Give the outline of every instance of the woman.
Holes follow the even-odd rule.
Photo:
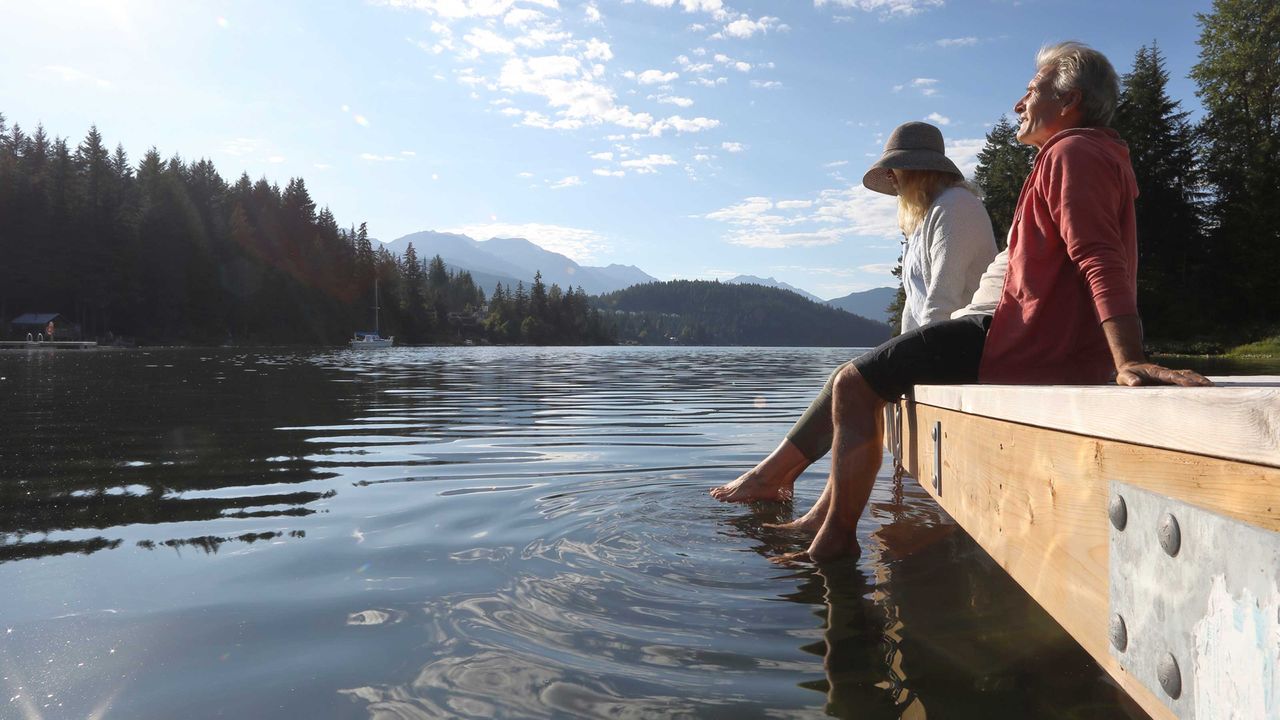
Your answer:
[[[905,300],[901,328],[903,332],[946,318],[969,302],[997,250],[988,214],[976,192],[945,153],[941,130],[925,122],[909,122],[894,129],[879,160],[864,174],[863,185],[872,191],[898,196],[898,220],[905,239],[902,262]],[[769,456],[733,482],[711,490],[712,496],[724,502],[789,499],[794,481],[807,467],[830,451],[832,436],[831,398],[833,373],[823,390],[777,448]]]

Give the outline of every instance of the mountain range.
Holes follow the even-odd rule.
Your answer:
[[[636,267],[616,264],[601,267],[584,266],[561,254],[546,250],[524,238],[494,238],[481,242],[460,234],[423,231],[404,236],[386,244],[386,250],[401,256],[411,243],[419,259],[428,259],[438,254],[450,269],[469,271],[477,284],[491,294],[495,283],[513,286],[522,281],[526,287],[532,284],[535,273],[540,271],[545,285],[558,284],[561,288],[582,287],[588,294],[597,295],[657,280]]]
[[[474,281],[491,295],[495,285],[514,286],[520,281],[527,287],[532,284],[535,272],[541,272],[545,285],[557,284],[564,289],[581,286],[589,295],[600,295],[658,280],[633,265],[584,266],[561,254],[549,251],[524,238],[495,238],[479,241],[465,235],[431,231],[422,231],[407,235],[385,244],[387,251],[402,256],[411,243],[419,259],[425,260],[438,255],[452,271],[469,271]],[[898,291],[891,287],[877,288],[827,300],[784,282],[750,275],[739,275],[726,282],[732,284],[754,284],[791,291],[813,302],[833,307],[880,322],[888,322],[887,308]]]

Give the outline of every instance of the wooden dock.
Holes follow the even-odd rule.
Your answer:
[[[99,348],[99,344],[94,341],[0,341],[0,349],[51,350],[90,350]]]
[[[916,387],[912,397],[886,408],[886,443],[898,462],[1043,607],[1073,636],[1148,713],[1157,718],[1280,718],[1280,377],[1221,377],[1209,388],[1034,387],[981,385]]]

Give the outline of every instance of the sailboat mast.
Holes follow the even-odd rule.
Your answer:
[[[379,297],[377,279],[375,276],[375,334],[380,335],[380,331],[379,312],[380,308],[379,303]]]

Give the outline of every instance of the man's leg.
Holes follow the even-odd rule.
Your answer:
[[[855,367],[841,368],[835,382],[833,412],[834,435],[832,469],[827,487],[815,507],[801,521],[812,522],[819,515],[823,516],[816,535],[807,551],[776,558],[778,562],[805,560],[821,562],[857,553],[856,525],[868,501],[882,458],[884,400],[873,390]]]

